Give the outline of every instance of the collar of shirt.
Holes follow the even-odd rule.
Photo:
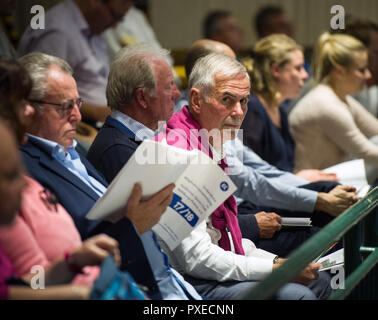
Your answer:
[[[226,156],[226,152],[225,154],[224,148],[222,145],[221,150],[216,150],[209,142],[209,146],[213,156],[213,160],[217,162],[219,162],[225,158]]]
[[[82,162],[79,155],[75,149],[77,143],[74,139],[73,145],[67,148],[65,153],[64,147],[55,142],[39,137],[29,134],[28,135],[29,139],[33,140],[41,149],[45,151],[70,171],[74,174],[86,184],[95,192],[101,197],[105,193],[106,189],[102,184],[93,177],[89,175],[85,166]]]
[[[53,157],[57,157],[63,161],[65,157],[68,152],[70,154],[72,159],[75,159],[79,157],[75,149],[77,142],[78,141],[74,140],[72,146],[68,147],[65,153],[64,148],[64,147],[60,145],[56,142],[36,136],[29,133],[27,133],[28,138],[32,140],[37,143],[40,147]]]
[[[125,114],[117,110],[116,110],[112,112],[112,117],[120,122],[133,132],[135,135],[135,139],[141,141],[148,140],[146,139],[151,139],[155,136],[155,132],[141,123]]]

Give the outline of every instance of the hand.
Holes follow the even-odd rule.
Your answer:
[[[328,181],[338,182],[339,180],[336,174],[334,173],[327,173],[321,170],[313,169],[305,169],[307,170],[302,170],[296,173],[297,176],[309,181],[309,182]]]
[[[149,200],[145,201],[141,201],[142,195],[142,189],[140,184],[136,183],[133,189],[130,197],[126,206],[126,217],[132,221],[138,231],[139,234],[142,234],[147,231],[152,227],[159,221],[161,216],[165,211],[167,207],[171,202],[173,197],[173,190],[175,186],[174,184],[170,184],[165,187],[161,190],[153,195]]]
[[[292,282],[294,282],[305,285],[307,286],[311,281],[315,280],[319,277],[318,272],[318,270],[323,266],[319,263],[310,263],[307,267],[300,272],[299,275],[294,278]],[[274,270],[280,267],[287,259],[279,258],[275,264],[273,266],[273,270]]]
[[[323,192],[318,193],[318,197],[317,201],[315,205],[315,209],[326,212],[333,216],[337,216],[343,212],[359,200],[356,193],[356,188],[351,186],[347,186],[339,185],[333,189],[328,193],[321,193]]]
[[[306,286],[312,281],[318,279],[319,276],[318,271],[322,266],[320,263],[310,263],[306,268],[301,271],[301,273],[292,281]]]
[[[118,266],[120,265],[121,259],[120,253],[118,247],[118,242],[114,239],[104,234],[101,234],[96,236],[92,237],[87,240],[79,247],[71,252],[70,257],[70,263],[71,263],[80,268],[82,268],[88,265],[99,265],[109,254],[112,255],[115,261]]]
[[[272,238],[275,232],[281,229],[281,217],[277,214],[273,212],[269,212],[269,213],[263,211],[255,214],[255,215],[258,225],[260,233],[260,238],[266,238],[264,239]]]

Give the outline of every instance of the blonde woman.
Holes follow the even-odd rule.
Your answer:
[[[363,106],[349,95],[362,90],[366,82],[371,76],[368,67],[368,52],[365,46],[357,39],[349,35],[324,33],[320,37],[315,50],[314,71],[314,77],[317,84],[312,90],[299,101],[290,114],[289,120],[291,131],[296,142],[295,169],[315,168],[322,169],[344,161],[349,157],[364,159],[366,163],[378,169],[378,146],[372,142],[378,133],[378,119],[369,114]]]
[[[281,106],[286,99],[293,99],[299,95],[308,75],[304,68],[304,56],[301,47],[291,38],[282,34],[274,34],[262,39],[255,45],[251,62],[249,66],[252,86],[252,95],[248,107],[248,111],[242,125],[243,133],[243,142],[266,161],[282,170],[292,172],[294,168],[294,159],[295,143],[290,133],[286,112]],[[318,170],[306,170],[297,173],[297,175],[311,182],[323,180],[336,181],[336,176],[332,174],[326,174]]]

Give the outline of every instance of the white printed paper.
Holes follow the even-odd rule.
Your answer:
[[[135,183],[139,182],[142,187],[143,197],[147,199],[170,183],[175,183],[174,195],[172,201],[158,223],[152,228],[157,234],[168,246],[172,250],[202,221],[206,218],[237,189],[231,180],[217,164],[217,163],[199,150],[188,151],[154,141],[146,140],[138,148],[113,181],[106,192],[96,203],[86,217],[91,220],[102,219],[115,220],[120,219],[119,210],[125,206]],[[116,218],[113,212],[118,212]]]
[[[316,261],[320,263],[324,266],[318,271],[324,271],[335,268],[340,267],[344,265],[344,249],[340,249],[336,251],[317,260],[319,261]]]
[[[283,226],[292,227],[308,227],[312,226],[311,222],[311,218],[292,217],[282,217],[281,221],[281,225]]]
[[[359,198],[363,198],[368,192],[370,187],[367,180],[366,175],[364,160],[362,159],[357,159],[355,160],[347,161],[328,168],[323,170],[328,173],[335,173],[339,179],[341,184],[354,186],[357,190],[357,194]]]

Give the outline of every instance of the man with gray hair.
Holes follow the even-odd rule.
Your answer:
[[[213,212],[208,219],[199,225],[172,251],[162,242],[163,247],[169,255],[174,267],[182,272],[198,291],[210,298],[217,299],[232,299],[246,289],[252,286],[282,264],[284,260],[273,254],[257,248],[250,240],[242,238],[237,218],[237,208],[235,198],[231,196]],[[205,153],[218,162],[223,171],[227,169],[223,145],[228,139],[234,139],[247,111],[247,105],[250,94],[250,80],[245,67],[234,58],[218,53],[212,53],[197,60],[189,79],[190,98],[188,107],[184,107],[179,113],[174,114],[168,122],[164,131],[160,133],[156,140],[165,141],[170,145],[190,150],[198,149]],[[294,283],[287,284],[277,292],[276,299],[307,299],[326,298],[330,295],[329,279],[326,274],[318,275],[317,270],[322,266],[317,263],[311,263],[299,274]]]
[[[106,93],[109,105],[113,110],[112,115],[108,117],[91,146],[87,156],[92,163],[105,177],[110,183],[136,150],[140,143],[146,139],[153,138],[157,129],[159,121],[167,121],[172,116],[175,98],[179,98],[180,94],[174,82],[174,78],[171,69],[166,60],[168,51],[161,49],[155,49],[145,44],[135,44],[120,50],[116,56],[111,66]],[[140,236],[163,299],[202,299],[191,285],[183,279],[181,275],[169,265],[169,259],[159,246],[155,233],[151,229]]]
[[[128,160],[142,141],[147,138],[152,138],[158,128],[159,121],[168,121],[173,114],[174,100],[180,97],[180,93],[174,82],[174,77],[167,61],[168,51],[163,49],[155,49],[145,44],[136,44],[121,50],[116,56],[111,66],[106,93],[109,105],[113,111],[112,115],[108,117],[91,146],[87,155],[88,160],[102,173],[109,183]]]
[[[24,158],[24,162],[30,175],[46,188],[52,191],[56,197],[51,197],[51,201],[59,202],[73,218],[75,224],[83,239],[101,232],[107,233],[119,241],[122,260],[122,267],[127,269],[137,281],[149,289],[148,295],[152,298],[162,298],[139,236],[156,224],[170,202],[174,185],[170,185],[158,192],[147,201],[141,201],[142,191],[140,185],[136,184],[128,201],[123,210],[117,213],[117,217],[122,216],[114,223],[87,220],[86,216],[89,211],[106,190],[107,182],[86,159],[78,154],[75,149],[76,143],[74,139],[76,131],[76,125],[81,119],[80,109],[81,103],[75,80],[72,76],[71,69],[67,63],[59,58],[40,53],[31,53],[18,60],[29,73],[32,79],[33,86],[28,99],[37,111],[29,116],[27,128],[28,142],[20,148]]]

